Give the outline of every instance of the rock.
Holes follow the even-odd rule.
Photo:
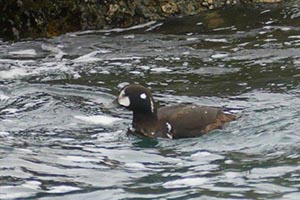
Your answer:
[[[179,12],[179,10],[177,6],[174,2],[168,2],[166,3],[161,6],[162,12],[168,15],[173,15]]]
[[[106,29],[118,27],[126,27],[155,20],[163,20],[171,16],[178,15],[191,15],[198,14],[209,9],[215,9],[230,5],[238,5],[256,3],[277,3],[282,0],[190,0],[138,0],[134,1],[120,0],[75,0],[71,1],[67,0],[54,1],[50,0],[39,1],[31,0],[0,0],[0,38],[12,40],[17,40],[23,38],[53,37],[68,32],[85,30]]]

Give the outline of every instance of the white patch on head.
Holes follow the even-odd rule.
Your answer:
[[[118,98],[118,103],[123,106],[128,107],[130,106],[130,101],[129,97],[125,96],[125,92],[126,91],[122,90],[119,95]]]
[[[205,111],[205,115],[206,114],[209,112]]]
[[[144,93],[140,94],[140,96],[141,99],[146,99],[147,97],[148,96]]]

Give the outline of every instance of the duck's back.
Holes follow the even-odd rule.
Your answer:
[[[236,119],[235,115],[228,114],[224,114],[221,108],[213,107],[201,106],[190,104],[181,104],[179,105],[169,106],[158,109],[158,119],[160,123],[168,123],[169,129],[169,134],[171,134],[173,138],[179,138],[194,137],[199,136],[208,132],[213,129],[222,128],[223,124]]]

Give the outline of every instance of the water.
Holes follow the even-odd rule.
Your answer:
[[[212,199],[299,199],[300,175],[299,155],[300,129],[300,56],[299,7],[297,2],[288,2],[282,8],[257,10],[235,9],[209,13],[202,16],[171,19],[164,23],[154,22],[124,30],[92,31],[72,33],[51,39],[27,40],[14,43],[1,41],[0,51],[0,199]],[[125,135],[131,121],[131,113],[121,109],[106,109],[105,105],[113,100],[123,85],[136,82],[150,87],[160,105],[191,102],[203,105],[226,106],[242,115],[239,120],[231,123],[223,130],[217,130],[198,138],[177,140],[140,138]]]

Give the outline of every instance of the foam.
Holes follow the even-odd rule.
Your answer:
[[[170,181],[167,182],[163,184],[163,187],[166,188],[176,188],[193,187],[199,187],[203,185],[204,183],[208,182],[208,179],[206,178],[197,177],[193,178],[184,178],[176,180]]]
[[[208,161],[213,160],[217,160],[224,159],[224,156],[216,154],[213,154],[209,152],[203,151],[205,152],[199,152],[195,153],[190,156],[193,160],[201,160],[205,161],[204,160]]]
[[[21,199],[28,198],[35,195],[40,188],[41,182],[37,181],[27,181],[21,185],[15,185],[11,186],[9,185],[5,186],[5,185],[0,187],[0,199]]]
[[[204,39],[204,41],[211,42],[225,43],[229,42],[227,40],[223,38],[218,39],[214,39],[206,38],[208,39]]]
[[[8,52],[8,54],[13,55],[21,55],[32,56],[36,56],[37,54],[35,50],[33,49],[25,49],[27,50],[12,51]]]
[[[0,93],[0,101],[4,101],[9,99],[9,96],[5,95]]]
[[[200,39],[195,37],[191,37],[186,39],[188,41],[195,41]]]
[[[12,68],[12,69],[5,71],[0,71],[0,79],[11,79],[22,76],[25,76],[29,74],[30,73],[26,72],[28,71],[22,68]]]
[[[58,59],[62,59],[64,55],[66,55],[65,51],[64,53],[59,47],[61,46],[55,46],[43,44],[41,46],[43,50],[49,51],[53,53],[55,53],[55,58]]]
[[[0,137],[5,137],[9,136],[9,132],[0,131]]]
[[[82,63],[95,62],[103,60],[103,59],[95,57],[97,54],[101,54],[111,52],[107,50],[97,50],[99,51],[94,51],[79,57],[73,60],[73,61],[78,63],[78,62]]]
[[[37,62],[34,60],[30,60],[32,59],[28,60],[24,60],[10,59],[1,59],[0,57],[0,63],[9,64],[19,64],[17,65],[25,64],[29,64]]]
[[[291,35],[293,36],[288,36],[289,39],[300,39],[300,35]]]
[[[8,109],[4,109],[0,112],[2,112],[15,113],[19,111],[19,109],[11,108],[6,108]]]
[[[46,192],[51,193],[65,193],[73,191],[79,190],[81,189],[77,187],[67,186],[55,186],[48,189],[50,190]]]
[[[156,68],[152,68],[151,71],[159,73],[165,72],[169,72],[173,71],[169,69],[164,67],[158,67]]]
[[[219,54],[215,54],[211,56],[212,58],[217,59],[228,57],[228,54],[224,53],[217,53]]]
[[[96,115],[92,116],[74,116],[74,118],[75,118],[82,121],[92,124],[102,125],[104,126],[108,126],[112,125],[116,122],[122,120],[121,118],[117,118],[108,116],[100,115]]]
[[[131,169],[147,169],[144,164],[140,163],[125,163],[125,166]]]

